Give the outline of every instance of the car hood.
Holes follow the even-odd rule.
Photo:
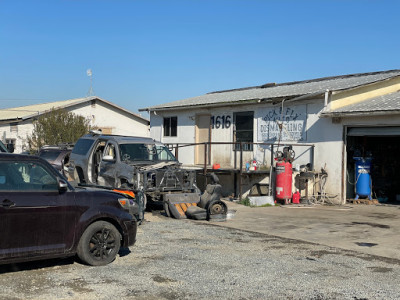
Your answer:
[[[110,187],[102,186],[88,185],[84,185],[78,184],[80,185],[73,187],[75,188],[75,192],[101,192],[104,194],[121,195],[121,193],[116,192],[110,189]]]
[[[164,168],[170,166],[180,166],[180,163],[177,161],[168,161],[166,162],[139,162],[141,163],[133,162],[128,162],[128,165],[135,167],[141,170],[142,171],[146,171]]]

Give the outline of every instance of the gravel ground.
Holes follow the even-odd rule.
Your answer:
[[[146,221],[139,227],[137,244],[129,249],[123,249],[117,259],[112,263],[103,267],[91,267],[79,264],[72,259],[43,261],[34,263],[0,266],[0,299],[400,299],[400,261],[289,239],[215,226],[211,223],[170,219],[155,212],[146,214]]]

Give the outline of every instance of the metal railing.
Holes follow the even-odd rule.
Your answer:
[[[242,175],[245,173],[243,167],[244,163],[243,156],[243,151],[254,153],[254,146],[259,146],[270,147],[270,168],[272,168],[274,161],[274,157],[275,149],[279,149],[279,147],[291,146],[298,147],[310,147],[310,162],[313,167],[314,165],[314,154],[315,144],[299,143],[293,143],[295,144],[286,143],[279,145],[272,143],[265,143],[243,142],[205,142],[201,143],[172,143],[166,144],[169,149],[174,153],[175,157],[179,160],[179,149],[190,147],[195,147],[204,146],[204,160],[202,164],[202,174],[206,176],[209,171],[215,171],[210,168],[211,166],[210,162],[211,160],[211,145],[233,145],[232,150],[230,150],[234,152],[234,157],[233,168],[229,168],[231,172],[238,172],[240,176],[239,177],[239,200],[242,195]],[[249,151],[243,146],[249,144],[253,145],[253,150]],[[199,164],[194,163],[192,164],[198,166]],[[238,160],[238,152],[239,154],[239,163]],[[245,174],[249,174],[247,170]]]

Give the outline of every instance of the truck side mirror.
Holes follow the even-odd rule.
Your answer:
[[[68,190],[68,184],[62,179],[58,179],[58,188],[60,193],[62,193]]]

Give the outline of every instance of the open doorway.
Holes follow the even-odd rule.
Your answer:
[[[354,127],[347,130],[347,168],[346,181],[347,191],[347,199],[355,198],[356,193],[355,186],[359,177],[356,173],[355,166],[355,161],[354,157],[370,158],[371,164],[370,173],[372,198],[377,200],[381,203],[400,204],[400,127]]]

